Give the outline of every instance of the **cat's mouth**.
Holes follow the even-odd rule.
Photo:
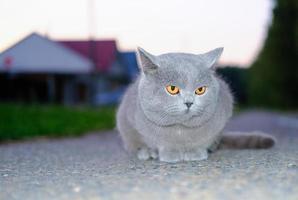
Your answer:
[[[206,114],[205,111],[206,110],[193,110],[189,108],[187,108],[183,113],[183,115],[187,117],[187,119],[183,121],[185,122],[190,120],[196,117],[202,116],[202,115]]]
[[[192,111],[191,109],[186,109],[183,114],[186,118],[186,119],[182,121],[184,122],[188,121],[194,118],[199,116],[200,114],[197,113]]]
[[[189,109],[182,110],[178,112],[172,113],[170,113],[168,114],[174,117],[179,117],[177,116],[183,117],[187,117],[191,116],[191,117],[196,115],[192,110],[188,108]]]

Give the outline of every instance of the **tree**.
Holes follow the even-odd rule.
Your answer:
[[[298,36],[298,21],[297,17],[298,5],[297,0],[275,0],[275,7],[273,10],[273,20],[271,25],[268,30],[268,34],[263,47],[258,57],[251,67],[249,71],[250,76],[249,81],[249,102],[253,105],[266,107],[288,109],[298,107],[298,71],[297,52],[298,46],[297,42]]]

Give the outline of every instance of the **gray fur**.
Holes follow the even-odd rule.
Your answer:
[[[229,88],[225,82],[215,75],[214,66],[221,54],[224,48],[218,48],[207,53],[198,55],[182,53],[170,53],[157,56],[152,55],[139,47],[138,51],[140,62],[141,72],[138,78],[127,90],[120,105],[117,115],[117,126],[127,151],[134,153],[141,159],[146,160],[152,158],[167,162],[190,161],[207,159],[208,155],[207,151],[211,152],[219,148],[266,148],[270,147],[275,143],[274,139],[267,135],[255,133],[251,134],[226,135],[222,135],[222,130],[232,114],[233,106],[233,99]],[[178,86],[181,90],[178,95],[170,95],[165,88],[169,85]],[[204,95],[195,95],[195,89],[202,86],[208,87]],[[185,102],[192,102],[192,106],[188,109]]]

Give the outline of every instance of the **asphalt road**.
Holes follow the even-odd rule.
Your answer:
[[[68,199],[72,200],[81,199],[209,199],[265,199],[298,200],[298,115],[283,115],[272,113],[250,111],[237,116],[229,123],[227,130],[248,131],[261,130],[274,135],[278,139],[278,144],[270,150],[221,150],[211,155],[207,161],[171,164],[161,163],[157,161],[139,161],[130,157],[124,152],[120,139],[115,131],[110,131],[90,134],[85,137],[59,140],[38,140],[4,145],[0,145],[0,200],[18,199],[22,200],[31,199],[45,200],[50,199]]]

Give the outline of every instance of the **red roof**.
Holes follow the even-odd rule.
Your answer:
[[[116,57],[117,50],[116,41],[114,40],[104,40],[100,41],[57,41],[60,43],[68,47],[82,55],[92,60],[96,66],[96,70],[101,71],[106,71],[112,64],[115,61]]]

